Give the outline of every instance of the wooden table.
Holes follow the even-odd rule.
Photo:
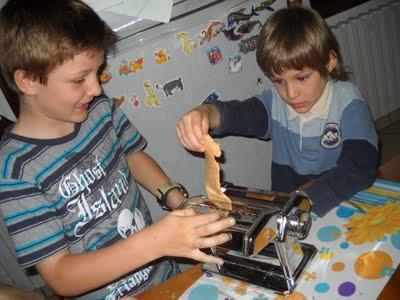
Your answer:
[[[201,265],[197,264],[180,274],[136,296],[136,298],[140,300],[167,299],[178,299],[184,292],[187,289],[198,279],[202,276],[203,273],[201,269]],[[383,179],[400,182],[400,155],[379,168],[378,169],[378,177]],[[384,300],[399,299],[400,291],[400,267],[396,271],[378,297],[379,300]]]
[[[176,299],[198,279],[202,276],[201,264],[197,264],[180,274],[140,294],[135,296],[138,300],[151,300],[158,299],[156,300],[172,299]]]

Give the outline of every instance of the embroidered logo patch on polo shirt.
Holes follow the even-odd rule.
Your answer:
[[[333,149],[339,146],[341,141],[341,134],[339,126],[337,123],[326,123],[321,138],[320,143],[323,148],[328,149]]]

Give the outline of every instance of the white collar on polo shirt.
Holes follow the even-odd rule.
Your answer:
[[[329,112],[332,100],[333,92],[332,94],[333,86],[332,80],[328,80],[325,86],[323,93],[319,99],[311,109],[310,111],[304,114],[300,114],[295,111],[290,105],[286,104],[289,112],[288,120],[293,120],[299,115],[303,123],[307,121],[311,120],[317,117],[319,117],[323,119],[327,119]]]

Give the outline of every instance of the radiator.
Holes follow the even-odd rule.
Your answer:
[[[351,79],[359,88],[368,104],[374,121],[400,109],[400,0],[391,1],[375,1],[366,8],[364,12],[360,8],[353,10],[353,13],[349,12],[345,19],[328,21],[338,40],[345,64],[352,70]]]

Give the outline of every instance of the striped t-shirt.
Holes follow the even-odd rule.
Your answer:
[[[66,248],[72,255],[96,250],[111,245],[152,224],[151,216],[138,187],[131,175],[126,158],[143,149],[146,145],[146,140],[121,111],[106,96],[101,96],[92,101],[87,119],[83,122],[75,125],[75,130],[70,134],[61,138],[41,140],[18,136],[8,131],[3,136],[0,146],[0,210],[10,235],[15,244],[15,250],[18,261],[22,268],[33,266]],[[82,299],[118,299],[121,295],[134,294],[166,279],[175,272],[175,265],[166,260],[136,270],[122,279],[97,290],[77,298]],[[133,252],[129,259],[136,259]]]

